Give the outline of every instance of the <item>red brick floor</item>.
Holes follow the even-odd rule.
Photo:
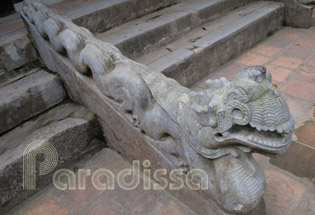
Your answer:
[[[63,191],[58,189],[52,184],[26,200],[6,214],[15,215],[102,215],[172,215],[197,215],[181,202],[164,190],[144,190],[141,178],[140,184],[136,189],[128,191],[118,188],[117,184],[114,190],[107,190],[101,191],[97,189],[92,185],[90,175],[85,180],[86,185],[85,189],[81,190],[76,189]],[[119,171],[129,168],[131,168],[131,164],[125,160],[117,153],[110,149],[106,149],[76,165],[82,169],[90,170],[91,176],[96,170],[103,169],[110,170],[116,177]],[[105,180],[100,183],[106,183],[106,178]],[[78,172],[75,177],[78,179]]]

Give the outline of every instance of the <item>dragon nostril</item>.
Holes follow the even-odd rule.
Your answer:
[[[216,133],[215,136],[217,138],[222,138],[223,136],[223,134],[221,133]]]

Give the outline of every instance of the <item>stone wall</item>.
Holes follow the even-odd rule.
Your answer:
[[[273,0],[271,1],[281,2],[285,4],[285,25],[294,27],[299,28],[308,28],[311,26],[311,22],[313,9],[315,5],[315,2],[311,0],[307,2],[302,0]],[[304,3],[311,3],[309,4],[302,4]]]

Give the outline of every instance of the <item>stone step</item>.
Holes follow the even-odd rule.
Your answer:
[[[19,68],[13,70],[9,72],[0,73],[0,88],[2,88],[7,85],[11,84],[11,83],[23,78],[29,75],[39,71],[43,68],[40,67],[44,66],[38,61],[33,61],[35,62],[28,63],[24,65]]]
[[[203,27],[195,30],[173,42],[155,51],[140,57],[135,60],[147,65],[153,69],[166,75],[176,80],[183,85],[188,87],[200,80],[233,57],[239,54],[281,27],[283,20],[283,5],[279,3],[259,1],[247,5],[230,12],[230,13],[214,21],[203,25]]]
[[[228,0],[200,0],[196,1],[189,0],[183,1],[175,5],[153,13],[141,18],[124,24],[105,32],[94,35],[103,41],[111,43],[117,46],[122,52],[126,56],[133,59],[147,53],[171,42],[179,38],[186,33],[200,26],[206,22],[215,19],[224,13],[245,4],[249,2],[249,0],[236,0],[232,1]]]
[[[101,32],[124,23],[131,20],[176,3],[180,0],[162,0],[158,1],[152,0],[89,0],[85,1],[79,0],[63,0],[59,1],[43,0],[43,2],[48,4],[52,8],[56,9],[60,13],[72,19],[75,24],[82,26],[88,29],[92,32]],[[19,15],[17,13],[0,19],[0,75],[2,75],[34,61],[38,59],[36,51],[28,37],[22,21]],[[16,8],[21,8],[22,4],[21,2]]]
[[[39,141],[48,142],[53,145],[57,152],[58,156],[57,168],[61,168],[65,167],[77,159],[81,159],[86,155],[99,150],[105,145],[101,128],[95,115],[79,105],[67,102],[52,109],[40,115],[34,119],[28,121],[8,132],[4,134],[0,137],[0,211],[7,209],[30,196],[52,182],[51,178],[52,174],[43,175],[39,176],[38,169],[33,173],[36,174],[36,189],[23,189],[23,172],[32,168],[23,164],[23,159],[32,154],[36,157],[36,149],[40,154],[44,151],[33,144]],[[36,167],[39,167],[39,163],[44,160],[37,156]],[[33,147],[28,155],[25,150],[31,146]],[[30,163],[25,164],[35,165]],[[24,179],[26,178],[26,173]]]
[[[147,1],[140,0],[67,0],[54,1],[48,0],[42,0],[41,2],[58,11],[59,13],[72,19],[74,23],[88,29],[92,32],[100,32],[119,25],[130,20],[134,19],[160,9],[176,3],[181,0],[162,0],[158,1],[152,0],[145,0]],[[24,27],[23,23],[18,14],[14,14],[0,19],[0,26],[4,27],[0,33],[3,34],[8,33],[20,29]],[[15,5],[18,12],[23,8],[23,2],[22,2]]]
[[[59,78],[56,76],[47,72],[44,70],[40,70],[40,71],[18,80],[4,87],[0,88],[0,114],[1,118],[0,127],[0,134],[1,134],[13,128],[28,119],[39,114],[61,102],[67,97],[66,93]]]
[[[38,60],[37,52],[28,36],[25,27],[16,31],[3,35],[0,34],[0,76],[6,77],[11,76],[11,71],[15,70],[25,65],[33,62]],[[7,80],[1,78],[1,82]]]
[[[88,29],[93,33],[98,32],[102,32],[131,20],[145,15],[160,9],[161,8],[167,7],[178,2],[180,0],[145,0],[147,1],[139,0],[91,0],[85,1],[79,0],[73,1],[65,0],[58,3],[59,11],[63,12],[65,6],[67,7],[70,1],[69,11],[64,13],[64,15],[71,18],[75,24],[84,27]],[[81,6],[73,10],[72,2],[77,2]],[[56,7],[57,5],[53,5],[51,6]]]
[[[112,172],[116,177],[120,171],[127,169],[131,169],[132,165],[116,152],[110,149],[106,148],[93,156],[75,164],[76,169],[90,170],[90,175],[85,178],[86,189],[82,190],[68,190],[60,191],[52,184],[38,193],[28,199],[10,211],[6,213],[11,215],[30,214],[56,214],[60,215],[65,214],[90,215],[112,214],[129,215],[141,214],[154,215],[170,214],[193,215],[197,214],[177,199],[171,195],[165,190],[144,190],[143,185],[143,177],[141,176],[139,185],[135,189],[129,190],[120,189],[115,176],[115,190],[99,190],[91,183],[93,174],[100,169],[105,169]],[[78,173],[75,173],[76,178],[78,178]],[[150,183],[152,188],[153,181]]]

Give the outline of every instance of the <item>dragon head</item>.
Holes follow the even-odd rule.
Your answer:
[[[271,81],[272,77],[265,67],[259,66],[245,68],[230,83],[224,78],[213,80],[206,81],[207,86],[206,90],[198,92],[192,92],[190,96],[190,106],[193,113],[193,116],[198,123],[199,128],[196,135],[201,147],[212,150],[228,147],[241,146],[244,150],[245,148],[265,154],[280,154],[287,150],[291,142],[292,133],[294,129],[294,120],[285,101],[278,91],[273,85]]]
[[[230,82],[224,78],[206,81],[207,89],[205,90],[196,92],[192,91],[189,97],[185,110],[182,115],[186,142],[199,154],[204,158],[208,158],[207,162],[212,162],[213,171],[217,180],[216,184],[217,190],[213,195],[217,197],[217,201],[226,211],[238,214],[242,214],[247,213],[255,208],[262,200],[265,186],[265,181],[263,172],[252,156],[252,152],[256,152],[272,156],[282,153],[287,150],[291,143],[292,135],[294,128],[294,120],[285,101],[276,88],[272,84],[272,77],[265,67],[259,66],[247,67],[242,71]]]

